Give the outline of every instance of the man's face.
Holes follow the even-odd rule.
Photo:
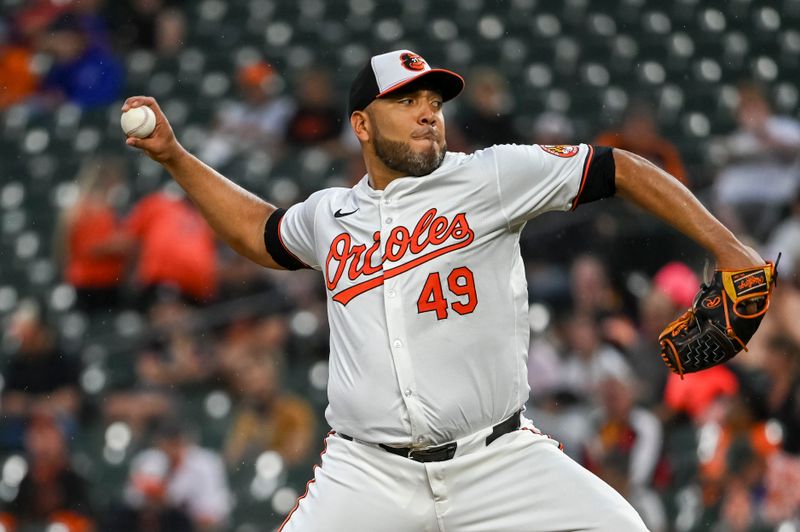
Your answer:
[[[446,153],[445,126],[442,111],[442,97],[436,90],[420,89],[415,91],[392,94],[374,101],[368,108],[370,141],[377,156],[385,166],[404,175],[420,177],[429,174],[440,166]]]

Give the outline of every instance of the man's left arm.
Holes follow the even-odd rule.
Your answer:
[[[634,203],[655,216],[665,221],[706,249],[715,256],[717,269],[743,269],[761,265],[765,263],[755,250],[745,245],[729,230],[711,214],[689,190],[675,178],[649,161],[639,156],[621,149],[613,149],[616,195]]]

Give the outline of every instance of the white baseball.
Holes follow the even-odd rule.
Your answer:
[[[152,134],[156,124],[156,118],[154,112],[147,105],[130,109],[122,114],[120,121],[122,129],[127,136],[131,136],[139,138],[145,138]]]

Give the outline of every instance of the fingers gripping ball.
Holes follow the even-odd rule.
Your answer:
[[[710,283],[702,285],[691,308],[665,328],[659,338],[662,359],[673,372],[681,375],[706,369],[729,360],[746,347],[747,342],[752,338],[769,306],[772,290],[777,277],[776,267],[771,262],[759,267],[733,271],[717,269]]]
[[[155,128],[156,124],[156,118],[154,112],[147,106],[142,106],[130,109],[122,114],[120,120],[121,126],[125,134],[130,137],[145,138],[151,135]]]

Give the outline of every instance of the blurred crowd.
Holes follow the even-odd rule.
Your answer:
[[[75,291],[74,307],[106,342],[106,364],[116,367],[99,387],[91,384],[95,364],[82,343],[65,342],[55,327],[46,301],[23,298],[3,324],[2,415],[0,419],[0,451],[6,459],[0,485],[0,531],[57,523],[67,531],[233,530],[236,479],[256,468],[253,492],[272,493],[289,470],[305,480],[322,442],[325,374],[314,374],[328,359],[324,288],[316,274],[265,271],[223,248],[182,191],[170,182],[137,197],[130,164],[116,152],[87,156],[74,180],[76,192],[60,212],[52,246],[64,281]],[[748,349],[726,365],[679,379],[661,363],[657,338],[664,326],[689,306],[704,276],[704,253],[672,230],[616,199],[584,207],[573,214],[549,214],[529,223],[521,241],[531,300],[530,399],[526,413],[541,429],[563,443],[566,452],[629,498],[652,531],[798,531],[800,522],[800,323],[800,121],[774,113],[764,88],[747,80],[738,86],[735,128],[718,141],[714,168],[687,166],[673,142],[660,131],[655,104],[644,95],[632,99],[615,127],[588,129],[571,116],[548,110],[524,125],[517,120],[513,91],[502,72],[488,65],[466,73],[467,92],[447,110],[449,148],[467,152],[498,143],[568,144],[586,142],[622,148],[647,157],[692,189],[711,211],[770,261],[782,253],[773,305]],[[182,48],[188,18],[180,1],[130,0],[125,2],[37,0],[22,4],[0,22],[0,110],[21,103],[46,113],[67,101],[87,109],[119,102],[125,91],[125,56],[131,49],[146,49],[168,58]],[[273,166],[296,151],[321,155],[324,166],[340,164],[339,183],[354,183],[365,172],[330,70],[319,65],[283,73],[265,57],[230,65],[236,96],[216,105],[197,156],[235,179],[253,170],[242,163],[266,152]],[[90,439],[91,427],[101,427],[104,454],[91,460],[126,464],[125,477],[99,496],[92,469],[76,458],[76,449]],[[283,205],[302,199],[310,185],[289,180],[272,200]],[[137,317],[143,324],[127,345],[114,325],[122,317]],[[199,420],[196,402],[225,422],[215,438]],[[294,502],[262,510],[279,522]],[[320,383],[317,395],[308,380]]]

